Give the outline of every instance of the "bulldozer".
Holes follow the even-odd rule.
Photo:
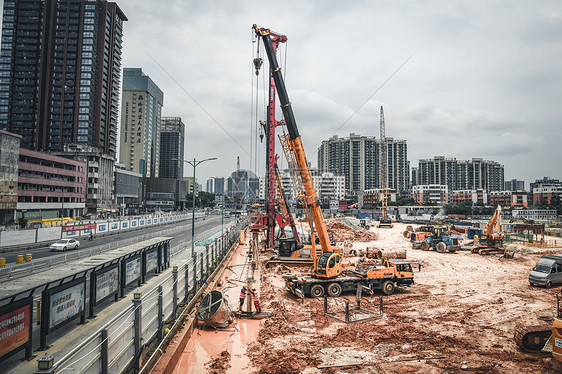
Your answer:
[[[550,352],[557,361],[562,361],[562,307],[561,303],[562,295],[562,289],[556,294],[557,302],[557,306],[553,315],[548,315],[539,317],[544,323],[530,326],[520,325],[516,326],[514,334],[514,341],[524,352]]]

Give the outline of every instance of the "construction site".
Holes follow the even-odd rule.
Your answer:
[[[391,229],[373,227],[368,230],[349,228],[333,230],[335,236],[356,230],[358,239],[367,231],[378,239],[353,243],[349,248],[357,255],[344,257],[356,267],[375,261],[367,258],[367,252],[380,256],[406,256],[414,271],[415,284],[405,287],[397,287],[391,296],[381,291],[361,294],[359,310],[357,292],[345,292],[337,297],[327,297],[327,311],[324,297],[296,297],[286,286],[286,274],[308,271],[301,266],[279,265],[269,268],[261,265],[250,277],[252,253],[250,237],[241,244],[229,267],[215,284],[216,289],[221,291],[231,311],[223,328],[196,321],[191,338],[184,348],[180,346],[182,331],[165,353],[172,355],[179,349],[182,353],[174,372],[179,373],[400,373],[417,372],[440,373],[450,372],[493,373],[524,372],[558,373],[562,367],[549,351],[524,352],[514,337],[516,329],[540,325],[548,331],[556,314],[556,288],[531,287],[528,280],[530,272],[541,257],[554,251],[514,245],[515,257],[508,259],[499,254],[485,256],[472,253],[468,250],[446,253],[413,249],[410,240],[404,237],[405,224],[395,223]],[[241,313],[237,311],[240,290],[249,278],[254,280],[252,287],[258,288],[261,314],[256,314],[253,303],[245,302]],[[259,255],[259,262],[264,266],[272,254],[266,252]],[[346,321],[346,305],[349,311]]]
[[[548,247],[522,242],[508,242],[501,207],[485,222],[464,222],[460,226],[443,221],[412,225],[394,221],[387,214],[385,161],[381,162],[381,187],[380,216],[375,218],[326,217],[321,210],[292,108],[276,57],[277,45],[287,38],[255,25],[253,29],[267,56],[271,86],[267,122],[262,122],[268,143],[266,171],[267,191],[265,205],[255,204],[249,227],[241,233],[239,243],[224,265],[224,270],[209,282],[205,294],[163,351],[151,372],[198,373],[431,373],[558,373],[562,368],[562,309],[556,274],[562,272],[562,257],[553,256],[562,250],[562,240],[547,236],[543,227],[524,225],[519,228],[540,243],[550,243]],[[275,129],[279,124],[286,128],[279,138],[305,214],[297,217],[286,202],[276,176]],[[275,119],[276,98],[283,112],[283,122]],[[380,107],[381,139],[385,139],[384,112]],[[264,60],[257,56],[253,63],[258,75]]]

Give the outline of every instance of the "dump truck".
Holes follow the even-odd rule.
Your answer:
[[[392,295],[397,287],[409,286],[414,284],[414,279],[412,265],[409,261],[400,259],[384,259],[374,264],[363,269],[349,270],[343,271],[341,275],[331,278],[321,278],[311,275],[296,275],[292,278],[286,279],[286,286],[289,291],[298,297],[302,298],[309,297],[321,297],[326,294],[331,297],[339,297],[343,292],[352,291],[356,291],[358,286],[362,286],[374,291],[379,290],[386,295]],[[331,261],[329,254],[324,254],[319,257],[318,261],[320,266],[334,267],[338,266],[335,261],[331,264],[327,262]]]

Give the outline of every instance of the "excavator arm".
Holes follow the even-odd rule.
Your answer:
[[[312,177],[309,168],[301,138],[297,127],[296,122],[282,74],[279,66],[271,39],[270,30],[253,25],[254,30],[257,36],[262,39],[264,46],[270,65],[271,72],[275,83],[284,118],[292,148],[306,195],[307,204],[310,208],[312,218],[320,243],[323,252],[333,252],[327,230],[318,200]]]
[[[492,240],[500,240],[504,238],[503,230],[501,222],[501,207],[502,206],[498,205],[491,218],[485,227],[484,231],[487,237]]]

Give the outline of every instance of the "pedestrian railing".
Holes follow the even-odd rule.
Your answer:
[[[210,276],[225,259],[239,239],[241,230],[247,227],[248,219],[241,221],[235,226],[216,239],[199,254],[194,256],[183,265],[174,267],[171,274],[163,279],[156,287],[142,294],[135,292],[132,303],[99,330],[59,360],[55,356],[55,364],[48,373],[65,373],[73,370],[82,373],[121,373],[130,371],[137,372],[145,358],[146,348],[152,344],[159,347],[164,335],[164,327],[178,322],[178,316],[181,305],[193,305]]]

